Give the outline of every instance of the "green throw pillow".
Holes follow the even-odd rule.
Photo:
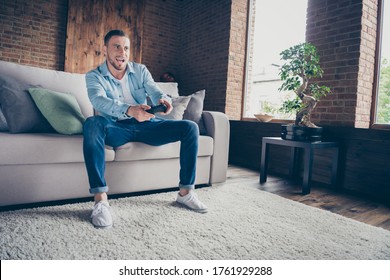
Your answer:
[[[29,88],[28,90],[41,113],[58,133],[71,135],[72,134],[81,134],[83,130],[83,125],[85,118],[81,112],[80,108],[76,99],[74,96],[68,93],[62,93],[42,88]]]

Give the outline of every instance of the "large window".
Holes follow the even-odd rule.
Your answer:
[[[380,125],[390,125],[390,33],[390,1],[381,0],[380,5],[381,16],[379,18],[380,23],[379,24],[379,51],[378,62],[379,66],[378,71],[378,79],[376,97],[375,124]]]
[[[271,1],[267,0],[256,0],[254,4],[251,0],[251,15],[250,24],[249,53],[247,65],[246,86],[243,118],[253,118],[253,114],[264,113],[272,114],[275,118],[284,119],[292,119],[296,116],[287,116],[278,111],[278,110],[285,99],[295,94],[293,93],[279,92],[279,88],[282,83],[278,75],[280,67],[283,63],[280,59],[280,52],[294,45],[305,42],[306,18],[307,0],[275,0]]]

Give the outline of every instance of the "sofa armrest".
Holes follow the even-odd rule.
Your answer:
[[[203,111],[202,115],[207,132],[207,135],[211,136],[214,140],[213,145],[214,145],[213,149],[214,153],[211,159],[210,184],[215,183],[225,182],[227,177],[228,157],[229,148],[230,132],[230,125],[228,117],[224,113],[213,111]]]

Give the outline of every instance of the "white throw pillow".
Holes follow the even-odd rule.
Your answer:
[[[173,109],[170,114],[166,115],[162,115],[157,113],[156,116],[160,118],[167,119],[182,120],[183,118],[184,113],[190,100],[191,100],[191,96],[180,96],[176,98],[172,98],[172,103]]]
[[[179,97],[178,84],[179,83],[173,82],[156,82],[157,86],[166,94],[170,96],[171,98],[175,98]]]

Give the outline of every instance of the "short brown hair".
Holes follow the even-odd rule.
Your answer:
[[[124,31],[120,30],[112,30],[110,31],[105,35],[104,40],[104,45],[106,45],[107,46],[109,41],[111,38],[111,37],[115,36],[128,37],[126,33]]]

